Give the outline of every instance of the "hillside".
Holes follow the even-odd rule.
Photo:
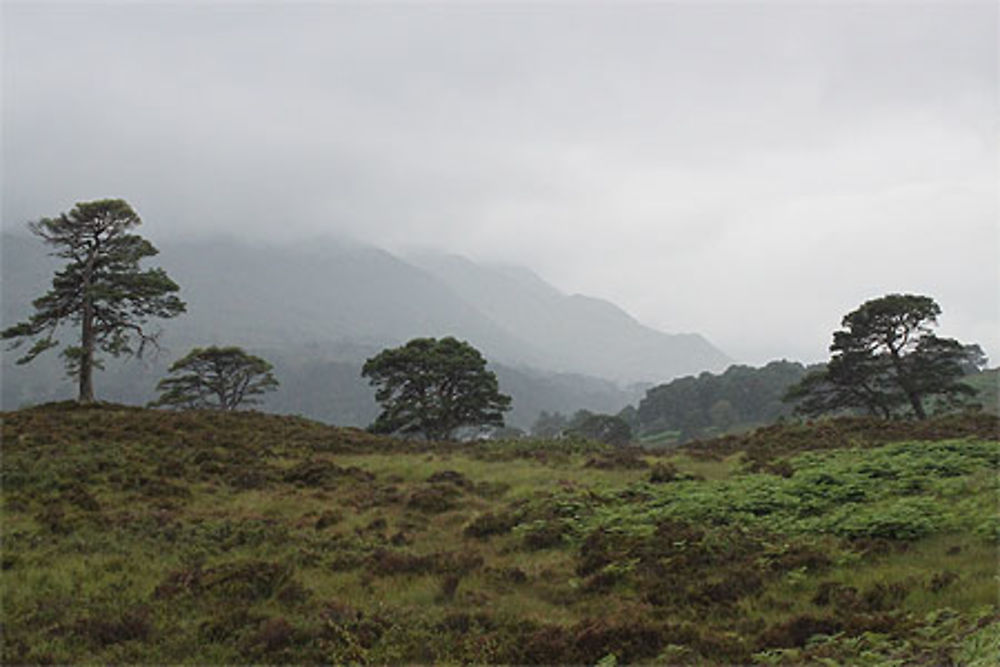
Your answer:
[[[757,368],[735,364],[720,374],[705,373],[681,378],[649,388],[637,406],[634,428],[645,445],[670,446],[696,439],[705,439],[727,434],[740,433],[794,416],[795,405],[783,400],[790,387],[799,382],[808,372],[820,369],[822,365],[809,366],[781,359]],[[942,404],[933,397],[926,398],[925,407],[928,414],[960,412],[967,408],[978,409],[993,415],[1000,413],[997,395],[1000,370],[994,369],[968,374],[961,381],[976,390],[977,394],[964,405]]]
[[[511,278],[510,270],[461,264],[477,281],[462,273],[427,270],[375,247],[330,240],[291,246],[261,246],[229,240],[162,244],[153,264],[163,266],[179,285],[189,312],[161,324],[164,353],[143,362],[108,363],[108,371],[97,376],[98,395],[108,400],[143,403],[154,397],[153,389],[169,364],[195,345],[236,344],[275,362],[282,388],[261,407],[267,410],[299,414],[337,424],[366,426],[376,411],[371,391],[359,375],[361,364],[384,347],[400,344],[413,337],[453,335],[473,343],[510,382],[500,388],[515,396],[511,424],[527,429],[541,410],[616,412],[639,397],[623,384],[724,367],[729,359],[697,335],[669,335],[649,329],[606,301],[562,294],[536,277],[529,280]],[[2,322],[5,327],[29,315],[31,301],[46,290],[55,265],[38,240],[5,233],[2,240]],[[54,353],[48,353],[27,367],[15,367],[16,354],[3,354],[2,407],[8,409],[71,397],[71,388]],[[335,374],[325,380],[314,373],[320,366]],[[485,298],[486,287],[498,289],[495,298]]]
[[[955,416],[921,424],[844,420],[780,427],[658,455],[571,441],[461,444],[396,441],[296,418],[250,413],[159,412],[106,404],[87,408],[59,404],[3,414],[2,520],[3,663],[345,663],[684,663],[991,664],[1000,646],[1000,610],[996,599],[998,422],[994,416]]]
[[[484,266],[457,256],[424,253],[407,259],[448,285],[468,303],[472,303],[495,322],[545,351],[547,364],[556,370],[587,374],[628,383],[661,381],[682,375],[710,370],[722,370],[730,361],[698,334],[666,334],[643,325],[611,302],[577,294],[567,296],[546,283],[536,275],[520,267]]]

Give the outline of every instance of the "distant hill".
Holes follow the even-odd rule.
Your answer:
[[[563,294],[534,274],[520,267],[485,266],[454,255],[422,254],[407,258],[446,284],[455,292],[513,335],[529,340],[546,354],[545,366],[554,370],[587,374],[623,382],[659,382],[683,375],[726,368],[732,361],[699,334],[667,334],[643,325],[617,306],[607,301],[577,294],[569,296]]]
[[[543,357],[542,352],[496,323],[440,280],[380,249],[330,240],[298,246],[265,246],[222,240],[163,244],[159,260],[180,286],[189,306],[189,315],[170,324],[171,332],[192,340],[235,343],[264,348],[310,347],[319,350],[343,349],[346,345],[369,350],[404,342],[412,337],[455,335],[474,342],[492,361],[534,363]]]
[[[149,264],[162,265],[180,285],[189,312],[163,324],[163,355],[145,362],[110,363],[97,380],[100,397],[137,403],[148,400],[169,362],[196,345],[236,343],[275,362],[283,387],[263,407],[344,424],[364,425],[376,414],[371,389],[358,377],[363,360],[381,349],[420,336],[456,335],[481,349],[501,377],[501,389],[515,396],[511,424],[527,428],[541,410],[568,412],[581,409],[612,413],[638,398],[636,391],[621,388],[629,383],[664,381],[681,374],[725,368],[729,359],[697,334],[663,334],[641,324],[612,304],[598,299],[565,295],[524,269],[480,266],[456,257],[428,256],[409,262],[375,247],[330,240],[273,247],[220,239],[202,242],[160,243],[161,254]],[[45,255],[45,248],[35,238],[8,234],[2,237],[2,320],[5,327],[29,314],[31,301],[45,290],[57,264]],[[15,354],[5,352],[1,407],[9,409],[30,403],[68,398],[73,392],[52,352],[28,367],[14,367]]]

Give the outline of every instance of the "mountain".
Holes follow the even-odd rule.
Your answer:
[[[350,345],[377,349],[418,336],[456,335],[474,341],[492,359],[533,363],[543,358],[541,352],[498,325],[436,278],[380,249],[328,240],[305,245],[277,247],[216,240],[207,242],[162,244],[160,263],[181,286],[189,305],[189,315],[177,324],[184,338],[222,342],[238,337],[237,344],[259,347],[280,347]]]
[[[454,255],[422,254],[407,258],[445,283],[458,294],[508,331],[531,342],[545,351],[547,367],[553,370],[586,374],[624,382],[656,382],[709,370],[723,370],[732,361],[698,334],[667,334],[643,325],[617,306],[607,301],[577,294],[567,296],[522,267],[484,266]]]
[[[97,380],[100,397],[133,403],[148,401],[169,363],[195,345],[238,344],[274,362],[283,387],[262,407],[345,424],[366,425],[376,413],[371,390],[359,376],[362,362],[380,350],[416,337],[452,335],[469,341],[484,353],[501,379],[501,388],[515,397],[511,424],[528,427],[540,410],[569,412],[579,408],[612,413],[639,398],[638,390],[621,388],[627,383],[668,380],[682,374],[723,368],[729,360],[698,335],[668,335],[643,326],[614,305],[602,300],[563,294],[523,268],[480,266],[457,257],[424,255],[409,261],[374,247],[336,240],[274,246],[224,239],[158,243],[161,253],[148,264],[162,266],[181,287],[189,312],[173,320],[161,322],[163,353],[146,361],[111,362]],[[46,290],[56,263],[45,255],[45,247],[34,238],[7,234],[2,237],[2,323],[6,327],[30,314],[30,301]],[[1,405],[8,410],[28,403],[70,397],[73,392],[52,352],[26,367],[14,367],[16,353],[4,352]]]

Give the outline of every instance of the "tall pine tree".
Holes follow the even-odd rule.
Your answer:
[[[844,316],[841,330],[834,332],[830,350],[832,355],[824,370],[811,374],[787,391],[786,400],[798,402],[797,411],[807,414],[817,414],[862,408],[871,413],[888,417],[907,407],[916,418],[923,419],[927,415],[925,403],[931,398],[946,406],[959,405],[965,398],[975,395],[976,390],[960,380],[969,372],[976,372],[987,362],[979,345],[964,345],[953,339],[937,337],[931,330],[942,310],[932,298],[920,295],[891,294],[864,302],[860,307]]]
[[[93,370],[101,365],[96,353],[102,351],[116,357],[124,354],[141,356],[147,346],[156,344],[157,335],[145,327],[150,318],[171,318],[185,311],[185,303],[175,294],[180,289],[161,268],[140,270],[139,261],[159,253],[150,242],[129,231],[141,224],[141,219],[124,199],[108,199],[78,204],[70,211],[55,218],[44,218],[28,225],[31,231],[56,249],[52,254],[69,262],[54,274],[50,290],[32,303],[36,311],[26,320],[2,331],[0,338],[13,341],[10,348],[17,348],[29,338],[34,343],[18,363],[28,363],[43,352],[60,344],[56,336],[64,325],[79,327],[79,344],[67,346],[62,353],[70,376],[79,380],[78,402],[89,403],[94,401]]]

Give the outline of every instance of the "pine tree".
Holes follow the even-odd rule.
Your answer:
[[[163,393],[150,407],[202,408],[224,410],[235,410],[239,405],[253,404],[257,402],[256,396],[276,389],[279,383],[272,373],[272,365],[259,357],[249,354],[239,347],[212,347],[206,348],[195,348],[187,355],[173,364],[168,371],[176,377],[169,377],[159,382],[157,389]]]
[[[56,218],[45,218],[27,225],[31,231],[56,249],[52,254],[69,262],[54,274],[50,290],[32,303],[35,311],[27,320],[6,329],[0,335],[4,340],[13,340],[10,349],[18,348],[27,339],[35,339],[32,346],[17,363],[28,363],[43,352],[60,344],[56,337],[64,325],[79,326],[79,344],[65,347],[62,353],[69,375],[78,381],[78,402],[89,403],[94,401],[93,370],[102,366],[96,354],[100,350],[116,357],[123,355],[141,356],[148,346],[157,344],[157,335],[146,327],[150,318],[171,318],[185,311],[185,303],[175,294],[180,289],[161,268],[141,270],[138,262],[159,253],[150,242],[129,231],[141,224],[141,219],[123,199],[109,199],[77,204],[71,211]]]
[[[968,372],[978,370],[987,361],[978,345],[963,345],[953,339],[938,337],[930,331],[942,309],[929,296],[892,294],[866,302],[842,318],[843,329],[834,333],[830,349],[832,356],[824,370],[807,376],[803,381],[789,389],[786,400],[799,402],[798,411],[809,414],[859,408],[887,417],[907,406],[918,419],[926,418],[925,400],[933,397],[950,404],[958,404],[962,398],[974,395],[977,391],[959,380]]]

